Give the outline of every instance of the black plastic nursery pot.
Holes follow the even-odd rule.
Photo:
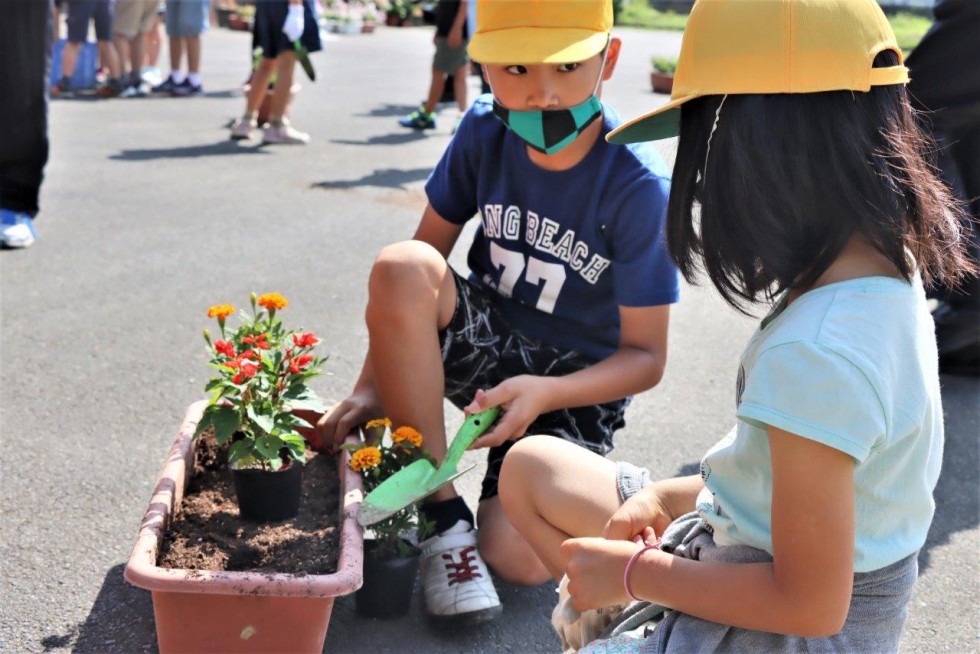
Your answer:
[[[274,522],[294,518],[299,513],[303,467],[301,463],[293,462],[286,470],[272,471],[252,468],[246,469],[232,469],[233,482],[241,516],[247,520],[255,522]]]
[[[363,585],[355,593],[356,613],[366,617],[389,619],[406,616],[409,611],[419,564],[420,554],[417,550],[410,557],[399,557],[388,559],[378,559],[372,551],[379,545],[374,539],[364,539]]]

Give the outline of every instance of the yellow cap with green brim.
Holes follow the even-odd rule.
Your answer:
[[[468,45],[468,55],[476,62],[487,64],[555,64],[580,62],[592,57],[605,49],[613,23],[612,0],[476,0],[476,29]]]
[[[845,90],[868,92],[872,86],[906,84],[910,78],[890,23],[875,0],[697,0],[684,31],[670,102],[626,123],[606,135],[612,143],[628,143],[674,137],[679,133],[681,105],[694,98],[708,95],[813,93]],[[898,54],[899,65],[873,69],[874,57],[887,49]]]

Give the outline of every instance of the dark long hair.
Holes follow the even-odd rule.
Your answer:
[[[954,283],[973,267],[965,253],[961,233],[966,215],[927,160],[932,143],[917,124],[903,85],[873,87],[867,94],[844,91],[807,94],[731,95],[726,98],[708,151],[708,138],[723,96],[704,96],[682,106],[680,136],[667,215],[667,240],[671,255],[686,279],[693,283],[702,269],[729,304],[746,313],[745,305],[768,300],[786,288],[808,288],[824,273],[853,235],[860,234],[896,266],[904,278],[911,279],[917,267],[926,285],[934,280]],[[890,66],[899,62],[896,53],[887,50],[876,57],[875,66]]]

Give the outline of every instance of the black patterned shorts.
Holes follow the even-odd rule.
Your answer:
[[[477,390],[487,390],[512,377],[524,374],[543,376],[564,376],[593,365],[595,361],[575,351],[554,346],[526,336],[510,326],[494,305],[489,292],[472,283],[453,271],[456,283],[457,297],[455,310],[449,324],[439,335],[445,374],[445,397],[460,409],[472,402]],[[624,413],[631,397],[602,404],[558,410],[540,415],[528,428],[526,434],[552,435],[577,444],[600,455],[605,455],[613,449],[612,434],[625,425]],[[483,481],[480,501],[497,495],[497,483],[503,458],[513,441],[489,449],[487,473]]]

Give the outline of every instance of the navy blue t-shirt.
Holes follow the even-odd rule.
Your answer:
[[[467,258],[472,280],[496,291],[497,304],[511,325],[527,335],[558,346],[576,350],[599,361],[618,349],[620,328],[619,306],[642,307],[669,304],[679,300],[679,276],[667,253],[662,236],[670,179],[662,159],[649,144],[617,145],[606,143],[604,136],[622,121],[604,104],[602,136],[582,161],[567,171],[545,171],[530,160],[524,142],[492,115],[492,95],[479,97],[465,115],[452,141],[425,185],[429,203],[438,214],[452,223],[462,224],[478,213],[481,220]]]

